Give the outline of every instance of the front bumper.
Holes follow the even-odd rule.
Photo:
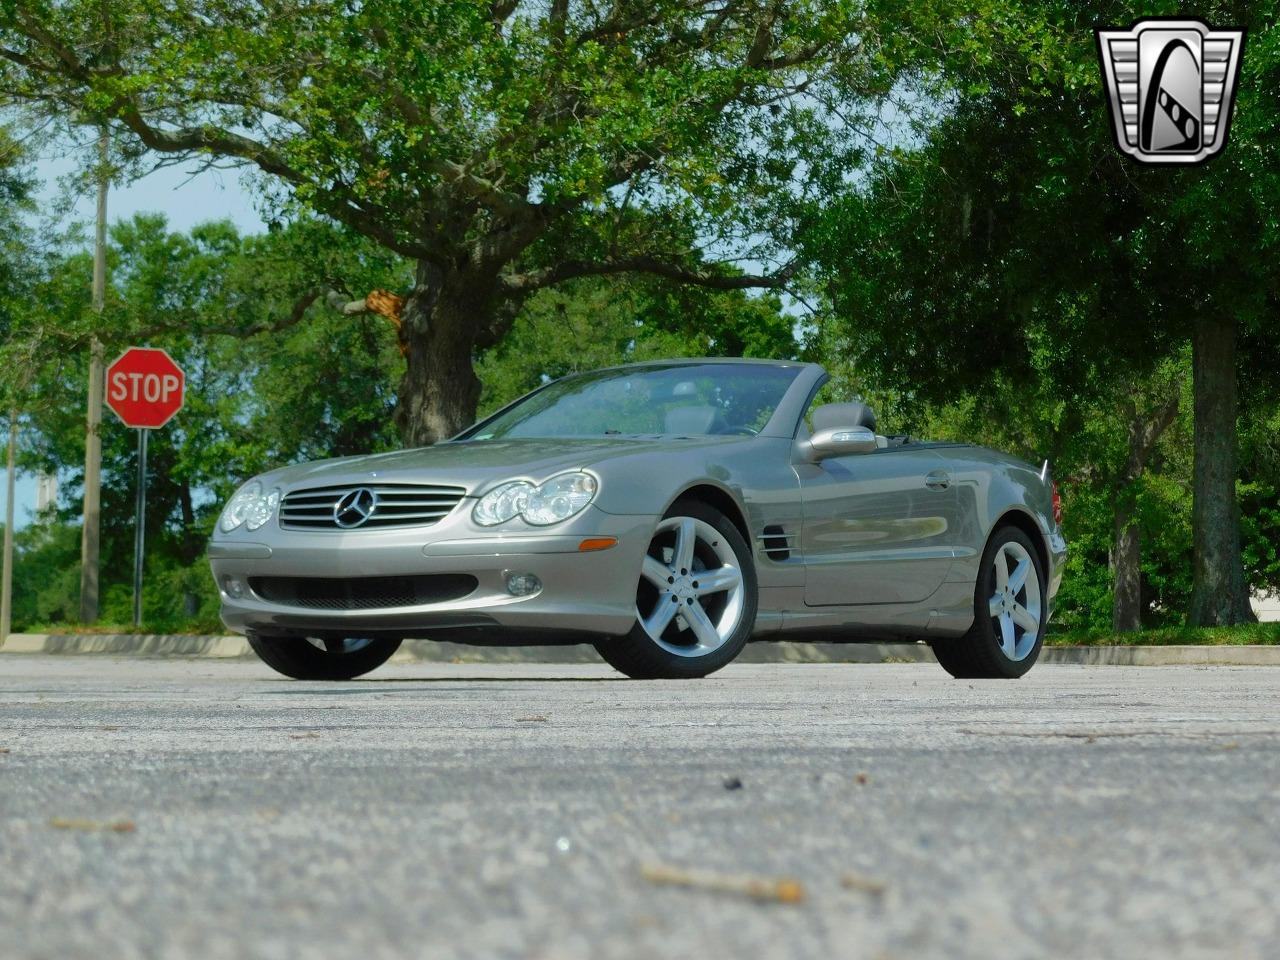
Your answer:
[[[469,500],[466,506],[433,526],[344,532],[283,530],[274,522],[261,530],[212,540],[209,549],[212,571],[221,596],[221,619],[230,630],[242,633],[351,636],[376,635],[449,638],[451,634],[508,643],[545,642],[548,636],[621,635],[635,623],[635,592],[641,566],[657,517],[608,515],[592,506],[565,523],[551,528],[483,529],[469,522]],[[362,609],[324,609],[266,600],[249,586],[258,577],[349,579],[424,575],[463,574],[474,577],[478,586],[465,596],[450,601]],[[513,596],[507,589],[508,574],[535,574],[542,588],[528,596]],[[607,549],[582,552],[578,547],[585,538],[614,537],[618,543]],[[239,586],[239,598],[230,591],[233,581]]]

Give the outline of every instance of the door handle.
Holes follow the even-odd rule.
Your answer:
[[[935,470],[926,475],[925,480],[925,484],[929,489],[936,490],[946,490],[951,484],[951,478],[948,472],[944,470]]]

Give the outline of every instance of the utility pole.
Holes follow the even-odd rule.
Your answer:
[[[88,624],[97,620],[99,609],[100,487],[102,409],[104,390],[104,350],[100,341],[95,334],[91,340],[86,427],[80,597],[80,621]],[[106,265],[106,233],[109,145],[107,128],[103,127],[100,133],[96,229],[92,289],[92,304],[94,312],[100,316],[105,307]]]
[[[15,486],[15,459],[18,425],[17,410],[10,411],[10,423],[7,458],[7,489],[4,532],[3,537],[3,573],[0,582],[0,647],[2,647],[10,632],[12,603],[13,538]]]

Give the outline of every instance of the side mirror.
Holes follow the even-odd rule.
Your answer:
[[[830,457],[873,452],[878,448],[875,432],[864,426],[846,428],[830,428],[817,431],[809,441],[809,450],[812,459],[816,461]]]

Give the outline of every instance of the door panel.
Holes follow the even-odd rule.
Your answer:
[[[959,528],[957,494],[943,458],[930,450],[890,448],[873,453],[828,459],[820,463],[797,465],[805,511],[801,539],[806,572],[805,605],[897,603],[923,601],[937,589],[949,570],[954,555],[953,542]]]

